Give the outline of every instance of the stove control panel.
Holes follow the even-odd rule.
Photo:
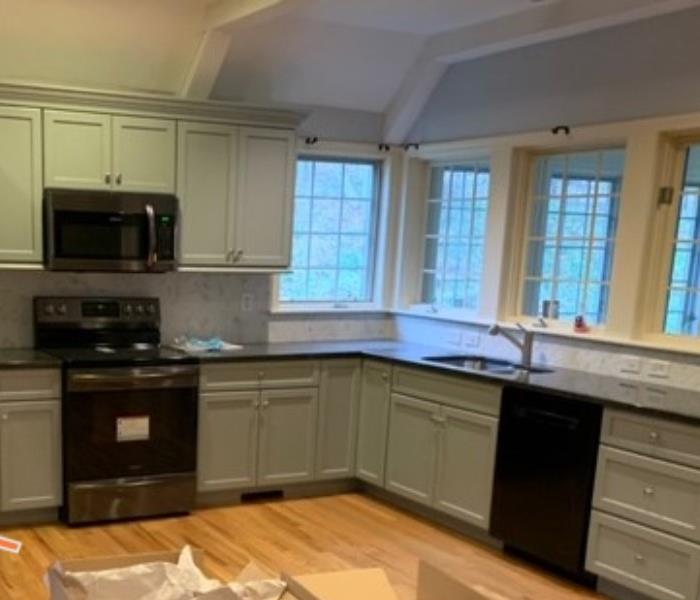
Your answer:
[[[87,298],[65,297],[36,297],[34,301],[35,322],[42,324],[88,323],[109,324],[113,325],[135,323],[151,325],[158,325],[160,318],[159,300],[155,298]]]

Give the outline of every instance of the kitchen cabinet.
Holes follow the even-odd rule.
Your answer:
[[[390,407],[390,421],[388,440],[385,483],[387,489],[424,504],[432,504],[437,451],[436,437],[439,431],[436,427],[436,422],[440,419],[439,406],[433,403],[392,393]]]
[[[230,489],[253,487],[256,482],[257,470],[258,420],[259,394],[256,390],[246,392],[218,392],[201,395],[199,412],[198,485],[198,491],[216,491]]]
[[[356,459],[356,476],[360,479],[379,486],[384,486],[384,477],[391,388],[391,367],[388,363],[368,360],[363,363],[359,411],[359,416]]]
[[[8,402],[0,404],[0,510],[9,511],[55,507],[61,505],[61,435],[60,400],[42,401]],[[25,372],[26,378],[31,379],[31,372]]]
[[[318,390],[313,388],[302,388],[291,390],[266,390],[260,393],[260,408],[258,484],[265,485],[309,481],[314,478],[314,460],[315,456]]]
[[[45,110],[44,115],[44,187],[139,192],[175,193],[175,122],[171,120],[137,117],[124,117],[80,112]]]
[[[437,467],[433,503],[435,508],[483,529],[489,529],[491,503],[498,432],[498,418],[443,406],[438,424],[440,428],[437,455]]]
[[[361,367],[360,361],[355,359],[324,360],[321,369],[319,411],[317,439],[316,479],[335,479],[353,476],[356,442],[359,391]]]
[[[442,511],[484,529],[488,529],[494,470],[498,420],[492,417],[394,393],[391,397],[390,423],[386,465],[386,489]]]
[[[0,262],[35,263],[42,263],[42,181],[41,114],[39,109],[0,107],[0,215]]]
[[[233,126],[180,121],[178,125],[178,171],[177,194],[180,201],[181,217],[180,260],[183,265],[225,266],[231,264],[233,257],[238,131]]]
[[[287,267],[290,262],[294,180],[295,176],[296,141],[293,133],[281,130],[243,127],[239,131],[239,147],[236,208],[234,219],[235,238],[234,249],[234,262],[237,267]]]

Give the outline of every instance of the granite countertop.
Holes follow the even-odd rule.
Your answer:
[[[554,367],[552,372],[540,373],[529,373],[521,371],[509,374],[468,371],[460,368],[423,360],[427,356],[471,354],[458,349],[430,346],[386,340],[367,341],[278,343],[245,345],[242,350],[229,352],[198,354],[202,363],[226,361],[278,358],[322,358],[359,356],[396,362],[444,373],[454,374],[468,378],[547,392],[554,392],[563,396],[648,412],[681,417],[687,419],[700,420],[700,393],[692,390],[609,376],[578,370]]]
[[[32,349],[0,349],[0,369],[10,369],[53,368],[61,368],[61,363],[60,359]]]

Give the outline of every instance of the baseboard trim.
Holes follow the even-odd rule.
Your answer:
[[[58,508],[48,508],[46,509],[35,509],[0,513],[0,527],[8,526],[27,525],[36,525],[46,523],[50,523],[58,521]]]

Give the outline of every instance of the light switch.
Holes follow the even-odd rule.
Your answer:
[[[666,361],[657,360],[653,360],[648,362],[646,374],[650,377],[661,379],[668,379],[670,372],[670,362]]]

